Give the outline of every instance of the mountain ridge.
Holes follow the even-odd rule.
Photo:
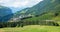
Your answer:
[[[60,8],[59,10],[60,6],[60,0],[53,0],[55,1],[51,0],[45,0],[41,2],[34,6],[27,9],[24,9],[19,12],[18,12],[15,14],[19,13],[19,15],[21,15],[25,16],[26,14],[26,16],[30,15],[31,16],[40,15],[40,16],[45,14],[52,13],[53,15],[58,14],[60,14],[59,11],[60,13]],[[27,11],[26,12],[26,10],[27,10]],[[23,12],[25,13],[22,13]],[[48,17],[48,16],[47,15],[47,17]]]

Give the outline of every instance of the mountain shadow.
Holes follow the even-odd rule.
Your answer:
[[[12,10],[10,8],[2,6],[0,6],[0,22],[5,22],[12,18],[13,16]]]

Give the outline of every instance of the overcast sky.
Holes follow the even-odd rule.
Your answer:
[[[35,5],[41,1],[43,0],[0,0],[0,5],[6,6],[9,7],[16,7],[14,8],[21,7],[33,7],[31,6]]]
[[[23,7],[27,6],[30,7],[40,2],[41,1],[43,0],[0,0],[0,5],[12,7],[20,7],[25,6]]]

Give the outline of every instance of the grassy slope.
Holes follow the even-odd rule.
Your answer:
[[[28,18],[30,19],[24,19],[27,20],[31,21],[38,20],[60,20],[60,14],[57,16],[53,15],[56,13],[48,13],[44,14],[38,17]]]
[[[21,27],[17,28],[18,27],[12,28],[2,28],[1,27],[0,32],[60,32],[60,26],[56,27],[58,26],[46,26],[34,25],[29,25],[31,26],[26,26],[22,28]]]
[[[26,21],[34,21],[45,20],[55,20],[60,26],[60,12],[57,13],[59,13],[58,16],[55,16],[55,13],[50,13],[52,12],[44,14],[42,16],[30,18],[28,19],[23,20]]]
[[[29,26],[24,26],[23,28],[21,27],[9,28],[0,28],[0,32],[60,32],[60,26],[45,26],[35,25],[31,25]],[[60,15],[59,15],[55,17],[54,14],[55,13],[49,13],[42,15],[42,16],[30,18],[28,19],[24,19],[30,21],[43,20],[59,20],[60,19]],[[60,25],[60,22],[58,22],[59,23]]]

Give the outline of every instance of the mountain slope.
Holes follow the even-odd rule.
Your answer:
[[[34,19],[39,19],[39,20],[56,20],[56,19],[58,20],[58,19],[60,19],[59,17],[60,17],[60,16],[57,16],[60,15],[60,0],[45,0],[41,2],[34,6],[29,8],[31,8],[23,9],[23,10],[19,11],[16,13],[17,16],[19,14],[19,15],[22,15],[25,16],[25,15],[27,16],[30,15],[31,16],[34,15],[35,16],[35,15],[39,15],[40,17],[37,18],[34,18]],[[17,14],[17,13],[19,13]],[[45,14],[47,14],[45,15]],[[42,15],[43,15],[43,16]],[[32,18],[33,19],[33,18]]]
[[[8,21],[12,16],[13,18],[12,14],[13,14],[11,9],[7,7],[1,6],[0,7],[0,22]],[[10,17],[10,15],[11,15],[11,16]]]
[[[52,11],[53,12],[60,11],[59,7],[60,9],[60,0],[45,0],[41,2],[34,6],[29,9],[22,10],[27,12],[24,14],[28,14],[29,16],[29,14],[36,15],[43,14],[41,13],[47,12],[51,12]],[[21,10],[20,13],[22,12]],[[27,10],[29,11],[26,11]]]

